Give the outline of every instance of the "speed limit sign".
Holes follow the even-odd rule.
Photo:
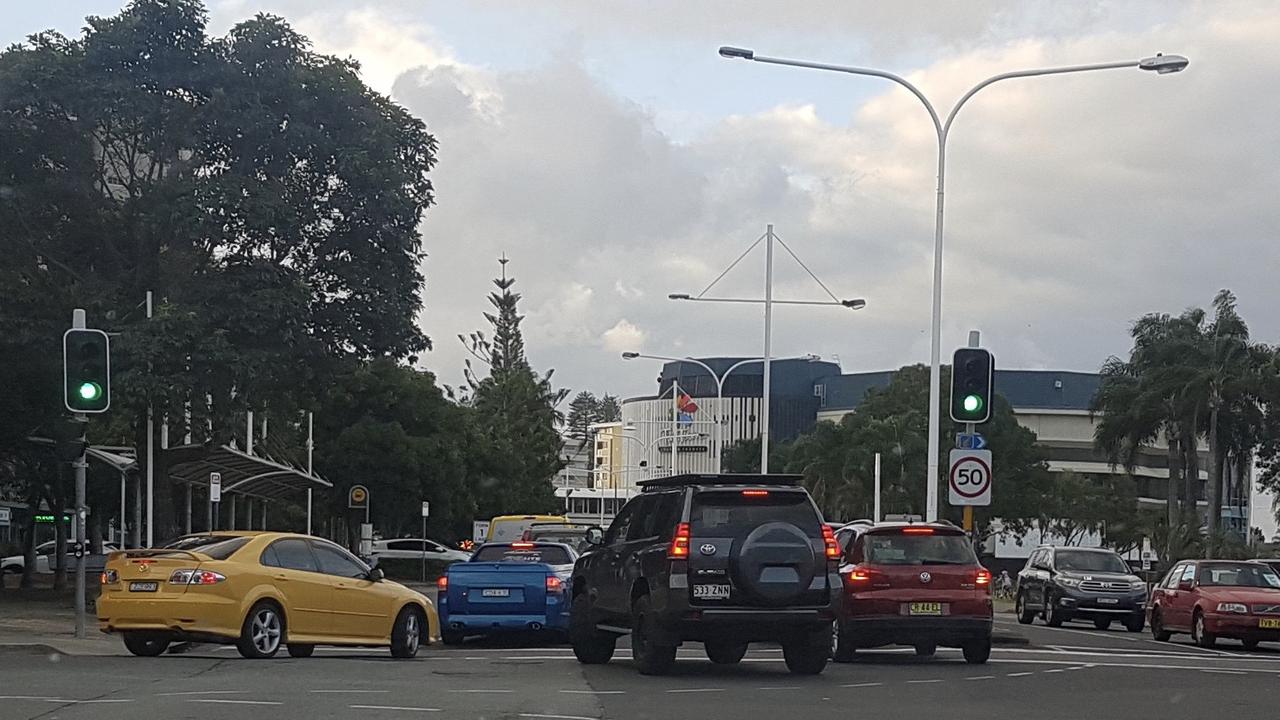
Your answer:
[[[951,451],[948,481],[950,494],[949,501],[952,506],[986,506],[991,504],[992,476],[992,456],[989,450],[956,449]]]

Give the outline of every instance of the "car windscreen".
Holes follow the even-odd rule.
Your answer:
[[[165,549],[182,550],[204,554],[215,560],[225,560],[249,542],[251,538],[243,536],[214,536],[198,536],[181,538],[164,546]]]
[[[580,548],[586,544],[586,530],[538,530],[531,531],[531,540],[545,542],[560,543]]]
[[[968,539],[964,535],[945,533],[911,534],[900,532],[878,532],[865,535],[863,552],[865,561],[872,564],[887,565],[970,565],[978,563]]]
[[[519,547],[511,545],[484,545],[473,557],[474,562],[544,563],[554,565],[563,565],[572,564],[574,560],[568,550],[562,547],[548,546]]]
[[[1117,555],[1108,552],[1059,550],[1056,554],[1054,561],[1055,569],[1069,571],[1130,574],[1131,570],[1125,562]]]
[[[1201,586],[1230,586],[1280,589],[1280,577],[1268,566],[1250,563],[1210,563],[1200,565],[1197,578]]]
[[[822,538],[821,520],[806,493],[794,491],[748,490],[721,491],[703,491],[695,495],[690,514],[691,532],[696,537],[721,537],[744,538],[759,526],[771,522],[782,522],[794,525],[811,538]]]

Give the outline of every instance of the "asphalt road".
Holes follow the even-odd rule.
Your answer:
[[[609,666],[580,667],[567,646],[480,642],[459,648],[429,647],[415,661],[397,661],[381,650],[318,650],[314,658],[245,661],[228,647],[202,646],[189,653],[158,658],[53,656],[9,651],[0,653],[0,719],[15,718],[167,718],[351,718],[373,720],[419,716],[473,720],[562,720],[595,719],[642,720],[794,718],[801,712],[823,716],[907,718],[982,718],[1027,716],[1094,720],[1181,717],[1273,720],[1280,714],[1280,645],[1250,653],[1229,642],[1210,652],[1182,642],[1157,643],[1149,637],[1120,630],[1100,632],[1082,624],[1054,630],[1040,625],[1022,629],[1033,645],[997,648],[987,666],[967,665],[956,650],[940,649],[935,659],[917,659],[909,650],[863,651],[854,664],[833,665],[819,678],[799,678],[786,673],[778,648],[757,647],[739,667],[713,666],[695,644],[682,648],[675,674],[661,679],[637,675],[623,646]]]

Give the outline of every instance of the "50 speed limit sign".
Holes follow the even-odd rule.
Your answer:
[[[986,506],[991,504],[992,476],[992,456],[989,450],[956,449],[951,451],[948,479],[950,504],[954,506]]]

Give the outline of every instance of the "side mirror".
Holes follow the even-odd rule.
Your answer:
[[[369,571],[369,579],[374,582],[379,582],[385,579],[385,573],[381,568],[375,567]]]
[[[1189,580],[1181,580],[1178,584],[1177,588],[1182,591],[1189,591],[1193,589],[1193,581]]]
[[[592,526],[587,530],[586,537],[587,543],[594,546],[602,545],[604,540],[604,532],[602,528],[598,526]]]

